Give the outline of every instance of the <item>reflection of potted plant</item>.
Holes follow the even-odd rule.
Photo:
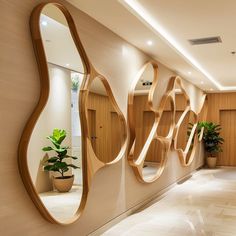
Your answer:
[[[79,79],[78,78],[74,76],[73,78],[72,76],[71,83],[71,87],[72,91],[77,92],[77,91],[79,87]]]
[[[207,163],[209,168],[215,168],[217,159],[216,154],[223,151],[222,150],[221,145],[223,144],[224,140],[220,135],[221,128],[220,125],[212,123],[213,122],[200,122],[198,125],[198,129],[200,130],[203,126],[204,130],[203,135],[203,140],[206,153],[208,154],[207,159]]]
[[[75,157],[67,155],[67,150],[70,148],[62,145],[63,140],[66,138],[66,130],[55,129],[54,128],[53,133],[51,136],[47,136],[47,140],[48,138],[54,146],[47,146],[42,149],[44,152],[53,151],[57,154],[56,155],[51,157],[47,157],[43,164],[44,166],[44,170],[47,171],[51,171],[60,173],[60,177],[54,177],[53,175],[53,183],[56,189],[60,192],[68,192],[71,188],[73,184],[74,179],[74,175],[70,176],[64,174],[69,170],[70,167],[75,169],[79,167],[72,164],[67,164],[66,160],[74,159],[74,160],[78,158],[76,157]]]

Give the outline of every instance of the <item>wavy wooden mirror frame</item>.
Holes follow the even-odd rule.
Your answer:
[[[162,98],[160,102],[159,108],[155,108],[153,104],[154,94],[155,90],[157,86],[158,78],[158,67],[157,63],[153,61],[149,61],[144,65],[138,73],[132,84],[129,94],[128,101],[128,119],[130,131],[130,135],[129,150],[128,159],[129,163],[132,167],[136,176],[140,182],[145,183],[151,183],[157,180],[162,174],[166,164],[167,158],[167,154],[170,148],[173,134],[175,126],[175,112],[174,95],[172,87],[174,85],[170,83],[165,94]],[[154,112],[155,119],[149,135],[143,146],[141,151],[137,158],[133,156],[136,143],[135,125],[134,118],[134,102],[135,88],[137,83],[145,70],[151,63],[154,71],[154,77],[152,85],[148,93],[148,106],[150,110]],[[160,166],[153,177],[148,180],[145,179],[142,171],[145,159],[150,146],[155,139],[160,142],[162,147],[161,154],[161,159]],[[171,122],[167,136],[164,137],[157,134],[157,130],[159,126],[163,112],[168,100],[170,100],[171,112]]]
[[[89,189],[91,184],[91,180],[96,171],[98,171],[102,166],[114,164],[121,159],[125,152],[127,140],[125,135],[123,145],[119,154],[111,163],[104,163],[97,161],[92,150],[91,144],[88,139],[87,125],[86,102],[89,86],[95,77],[99,77],[103,83],[110,97],[115,108],[124,123],[125,119],[118,107],[113,95],[110,87],[106,79],[98,73],[90,62],[88,58],[81,42],[73,19],[68,10],[64,6],[59,3],[51,2],[46,2],[35,7],[31,15],[30,22],[30,27],[32,40],[37,61],[40,78],[40,95],[38,103],[27,122],[20,140],[18,151],[18,164],[19,170],[22,180],[29,195],[43,217],[50,222],[62,225],[67,225],[76,221],[80,216],[85,206]],[[81,87],[79,97],[79,110],[81,123],[82,145],[82,163],[83,185],[83,191],[81,201],[78,210],[72,218],[64,222],[60,222],[53,217],[42,202],[35,188],[30,175],[27,159],[27,152],[30,138],[39,117],[47,103],[49,95],[49,75],[47,62],[40,30],[40,16],[43,8],[49,4],[52,4],[61,10],[67,21],[69,29],[79,54],[83,63],[85,74]],[[126,125],[125,127],[124,126],[126,132]]]
[[[183,86],[181,77],[177,76],[172,78],[174,79],[176,84],[177,83],[181,89],[187,101],[187,106],[186,106],[184,111],[176,124],[174,133],[173,138],[173,148],[177,151],[181,164],[185,167],[191,165],[194,159],[195,154],[197,145],[202,139],[203,132],[203,128],[201,131],[199,136],[197,128],[200,114],[204,107],[205,102],[206,98],[206,95],[204,95],[200,104],[200,108],[198,108],[198,112],[197,113],[192,109],[189,96],[187,94]],[[178,135],[180,128],[180,127],[188,113],[192,113],[194,117],[194,122],[185,147],[184,150],[180,148],[178,148],[177,143],[178,139]],[[205,110],[203,116],[204,118],[206,115]]]
[[[189,166],[193,162],[197,144],[202,138],[202,129],[198,139],[197,126],[200,114],[200,112],[205,119],[207,109],[203,109],[206,99],[206,95],[203,96],[200,106],[199,112],[195,113],[192,109],[190,99],[183,86],[181,77],[177,76],[171,77],[166,92],[162,97],[158,110],[153,105],[154,94],[158,79],[157,75],[158,73],[158,65],[153,61],[151,61],[146,63],[138,73],[132,84],[128,99],[128,118],[130,133],[129,151],[128,158],[129,163],[133,169],[136,176],[141,183],[151,183],[157,180],[162,174],[167,162],[167,154],[171,147],[177,151],[182,166]],[[149,64],[153,65],[154,75],[154,80],[148,94],[148,105],[150,110],[154,112],[155,116],[155,120],[152,127],[149,135],[141,150],[140,154],[136,158],[134,155],[136,140],[134,116],[134,93],[135,87],[141,76]],[[160,167],[153,178],[148,181],[144,179],[142,170],[149,147],[154,140],[158,140],[162,145],[161,155],[162,155]],[[193,113],[194,119],[194,123],[184,150],[177,147],[177,139],[180,127],[188,113]],[[157,131],[166,103],[169,98],[171,98],[171,123],[167,137],[158,136]],[[177,86],[180,88],[186,101],[186,106],[178,121],[175,121],[176,111],[176,94],[175,90]]]

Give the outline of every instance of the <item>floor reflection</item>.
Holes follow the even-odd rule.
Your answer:
[[[81,200],[82,194],[82,187],[80,186],[74,185],[70,191],[71,192],[64,193],[60,193],[56,191],[52,191],[39,194],[40,197],[45,206],[54,218],[60,221],[65,221],[71,218],[76,212],[79,206]]]
[[[119,223],[103,234],[105,236],[128,236],[132,235],[139,236],[181,236],[236,236],[236,168],[230,168],[228,169],[217,169],[213,170],[203,169],[194,174],[192,178],[170,190],[166,195],[155,203],[144,210],[130,216]]]

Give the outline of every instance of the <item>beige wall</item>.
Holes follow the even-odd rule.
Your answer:
[[[52,144],[45,138],[49,135],[51,135],[54,128],[63,129],[67,130],[67,136],[64,142],[64,146],[71,146],[71,75],[71,71],[53,65],[49,65],[50,89],[50,93],[48,101],[43,111],[40,116],[34,129],[29,143],[28,154],[27,154],[29,166],[30,173],[31,177],[36,189],[39,193],[51,190],[52,189],[52,185],[49,177],[49,173],[43,171],[43,167],[40,163],[45,154],[41,149],[41,148],[45,146],[49,146]],[[49,157],[51,154],[49,151]]]
[[[101,169],[95,176],[88,197],[87,205],[80,219],[75,223],[66,227],[50,224],[42,218],[27,194],[18,172],[17,161],[17,147],[26,121],[36,105],[39,95],[39,77],[30,36],[28,23],[31,11],[42,0],[26,0],[22,1],[12,0],[2,0],[0,11],[1,18],[0,25],[1,30],[0,39],[0,114],[1,133],[0,138],[1,147],[0,158],[1,169],[0,180],[1,193],[0,198],[0,235],[49,236],[72,235],[85,235],[94,230],[146,199],[190,172],[196,168],[202,165],[202,150],[198,150],[195,161],[190,168],[182,168],[175,152],[170,152],[167,167],[159,180],[152,184],[145,185],[138,182],[129,166],[125,157],[118,163],[112,166]],[[90,59],[99,72],[107,77],[121,110],[126,114],[128,90],[134,76],[140,68],[149,58],[144,54],[98,23],[70,5],[65,3],[74,18],[83,44]],[[165,67],[160,64],[160,82],[157,93],[157,98],[162,95],[170,77],[173,73]],[[190,84],[186,83],[187,90],[193,93],[194,106],[197,106],[200,91]]]

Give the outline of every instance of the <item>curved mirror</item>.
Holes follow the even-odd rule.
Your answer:
[[[189,111],[188,111],[180,125],[178,132],[177,139],[177,149],[182,149],[184,151],[187,145],[191,132],[193,127],[196,122],[196,115],[191,110]]]
[[[152,64],[148,64],[137,82],[133,95],[133,105],[132,109],[133,115],[133,124],[135,135],[134,158],[135,159],[137,159],[148,137],[153,126],[155,120],[155,116],[154,112],[150,109],[150,107],[148,103],[148,97],[154,78],[154,72]]]
[[[175,119],[176,124],[178,123],[179,119],[183,113],[188,107],[188,101],[184,92],[185,91],[182,91],[181,87],[177,84],[176,88],[175,89],[175,104],[176,108]]]
[[[46,56],[49,79],[49,95],[47,103],[34,128],[30,139],[27,154],[28,167],[35,190],[48,212],[55,221],[62,223],[70,222],[76,214],[80,205],[83,189],[81,133],[81,127],[79,113],[79,94],[80,88],[85,72],[82,60],[73,40],[66,18],[62,11],[55,4],[47,4],[41,12],[40,19],[40,30],[44,49]]]
[[[124,121],[117,109],[115,104],[111,97],[110,91],[105,87],[104,81],[100,78],[96,77],[91,83],[88,96],[86,108],[87,108],[88,126],[89,137],[93,151],[98,159],[103,163],[107,163],[111,162],[116,159],[123,145],[126,138],[125,126]]]

